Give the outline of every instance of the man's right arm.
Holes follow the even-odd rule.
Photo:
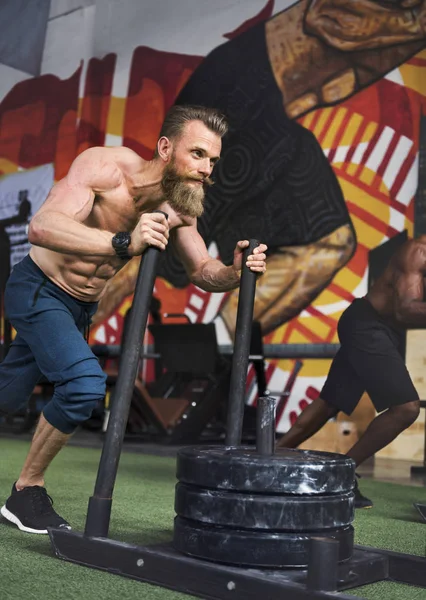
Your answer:
[[[421,327],[426,326],[426,303],[424,300],[424,278],[426,275],[426,251],[424,247],[414,243],[405,253],[401,258],[399,268],[395,271],[393,284],[395,292],[394,301],[394,310],[395,316],[398,322],[407,327]]]
[[[90,148],[78,156],[71,165],[68,175],[53,187],[47,199],[31,220],[28,234],[29,242],[34,245],[67,254],[102,256],[111,256],[115,254],[112,244],[113,233],[85,226],[84,221],[88,218],[92,210],[95,197],[95,190],[104,191],[116,188],[121,182],[122,174],[118,167],[106,157],[105,148]]]

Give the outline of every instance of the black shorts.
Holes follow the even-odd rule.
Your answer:
[[[337,326],[341,346],[334,359],[326,381],[321,393],[321,398],[345,413],[350,415],[358,403],[362,395],[366,391],[378,412],[394,406],[418,400],[419,396],[415,388],[405,365],[403,353],[405,332],[397,329],[379,315],[367,299],[355,299],[342,315]]]

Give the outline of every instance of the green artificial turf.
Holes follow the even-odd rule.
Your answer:
[[[176,600],[191,597],[183,594],[61,561],[54,557],[48,536],[25,534],[2,520],[0,524],[0,599],[32,598],[94,600],[124,600],[136,598],[147,600]],[[172,534],[175,475],[175,459],[130,453],[123,453],[115,490],[110,533],[111,537],[127,542],[143,544],[170,540]],[[426,489],[402,486],[362,479],[360,485],[363,492],[374,500],[375,508],[371,510],[357,511],[355,525],[356,543],[385,548],[424,556],[426,527],[411,505],[413,501],[426,502]],[[47,474],[47,487],[54,500],[56,510],[68,520],[77,531],[84,528],[88,498],[92,495],[100,454],[99,450],[74,447],[66,447],[54,461]],[[18,439],[0,439],[0,503],[8,497],[12,483],[18,475],[28,449],[28,443]],[[347,593],[377,600],[418,600],[426,598],[426,590],[387,582],[383,582],[362,588],[352,589]]]

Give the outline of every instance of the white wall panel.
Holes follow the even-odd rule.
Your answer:
[[[96,0],[51,0],[49,18],[50,20],[66,13],[69,13],[77,9],[79,9],[94,5]]]
[[[77,10],[49,21],[47,30],[46,41],[42,63],[42,74],[53,74],[63,79],[69,78],[80,65],[81,60],[87,61],[93,54],[93,25],[95,17],[95,5]]]
[[[143,1],[127,0],[96,0],[97,11],[95,25],[95,43],[94,48],[96,56],[102,56],[108,52],[114,52],[125,55],[132,54],[135,47],[143,45],[159,50],[196,55],[205,55],[215,47],[227,41],[223,36],[241,26],[243,22],[254,17],[266,6],[266,0],[186,0],[147,0]],[[275,13],[292,4],[290,0],[280,0],[275,8]]]

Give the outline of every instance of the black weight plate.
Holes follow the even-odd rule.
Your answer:
[[[322,495],[349,492],[354,488],[355,468],[355,461],[340,454],[324,452],[315,452],[306,450],[278,449],[275,454],[267,456],[257,454],[255,448],[249,447],[203,446],[184,447],[177,453],[177,479],[182,482],[206,488],[253,492],[291,494],[318,494]]]
[[[176,550],[188,555],[207,560],[228,564],[243,566],[252,566],[268,568],[299,567],[306,567],[308,563],[310,539],[318,536],[330,538],[339,540],[339,562],[351,559],[353,547],[354,530],[352,526],[320,532],[287,533],[235,529],[203,524],[188,520],[181,517],[176,517],[174,523],[174,533],[173,544]]]
[[[312,496],[247,494],[229,491],[205,489],[178,483],[176,487],[175,504],[175,510],[178,516],[208,524],[219,525],[250,529],[301,531],[324,530],[346,526],[352,523],[354,519],[354,494],[350,492],[325,496],[316,495]]]

